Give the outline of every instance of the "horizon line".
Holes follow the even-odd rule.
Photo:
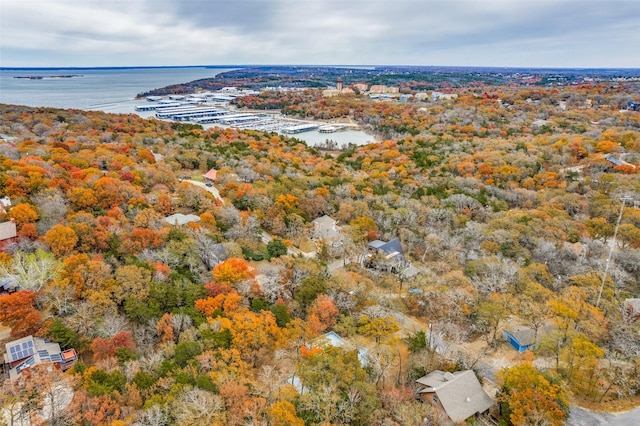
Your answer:
[[[412,65],[398,64],[394,65],[384,64],[352,64],[348,65],[344,64],[282,64],[224,64],[220,65],[208,64],[201,64],[199,65],[135,65],[113,66],[4,66],[0,66],[0,70],[49,70],[72,69],[82,70],[99,69],[150,69],[173,68],[250,68],[273,67],[321,67],[353,69],[358,68],[441,68],[459,69],[461,68],[482,69],[498,69],[509,70],[516,69],[539,70],[613,70],[640,71],[640,68],[626,67],[575,67],[531,66],[461,65]]]

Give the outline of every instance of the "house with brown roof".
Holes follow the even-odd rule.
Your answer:
[[[72,367],[76,363],[78,356],[74,348],[62,351],[59,344],[39,337],[28,336],[23,338],[8,342],[5,346],[6,352],[4,355],[4,371],[7,378],[13,379],[18,377],[25,368],[29,368],[44,362],[50,362],[57,366],[64,371]]]
[[[212,182],[213,182],[216,180],[217,176],[217,170],[213,169],[212,169],[203,175],[203,179],[204,178]]]
[[[419,399],[446,413],[453,422],[460,423],[473,416],[487,412],[494,402],[483,389],[475,374],[471,369],[452,373],[436,370],[415,381],[422,387],[418,392]]]

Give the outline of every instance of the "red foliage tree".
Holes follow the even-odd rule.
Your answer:
[[[129,331],[121,331],[109,339],[101,338],[95,338],[92,343],[91,348],[94,354],[94,359],[98,360],[114,356],[118,348],[126,348],[131,350],[135,350],[135,344]]]

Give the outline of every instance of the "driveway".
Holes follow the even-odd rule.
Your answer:
[[[224,202],[220,196],[220,195],[217,189],[213,186],[207,186],[205,183],[197,181],[191,180],[184,180],[184,181],[189,183],[200,187],[203,188],[212,194],[223,204],[224,204]]]
[[[605,413],[595,412],[572,405],[570,408],[570,417],[566,423],[569,426],[636,426],[640,425],[640,407],[633,410],[620,413]]]

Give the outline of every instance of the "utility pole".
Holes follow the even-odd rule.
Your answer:
[[[614,233],[612,241],[611,241],[609,253],[606,261],[605,268],[597,300],[595,306],[598,307],[600,302],[604,286],[610,265],[613,253],[615,247],[618,230],[621,220],[626,200],[629,198],[621,198],[621,202],[622,202]]]

